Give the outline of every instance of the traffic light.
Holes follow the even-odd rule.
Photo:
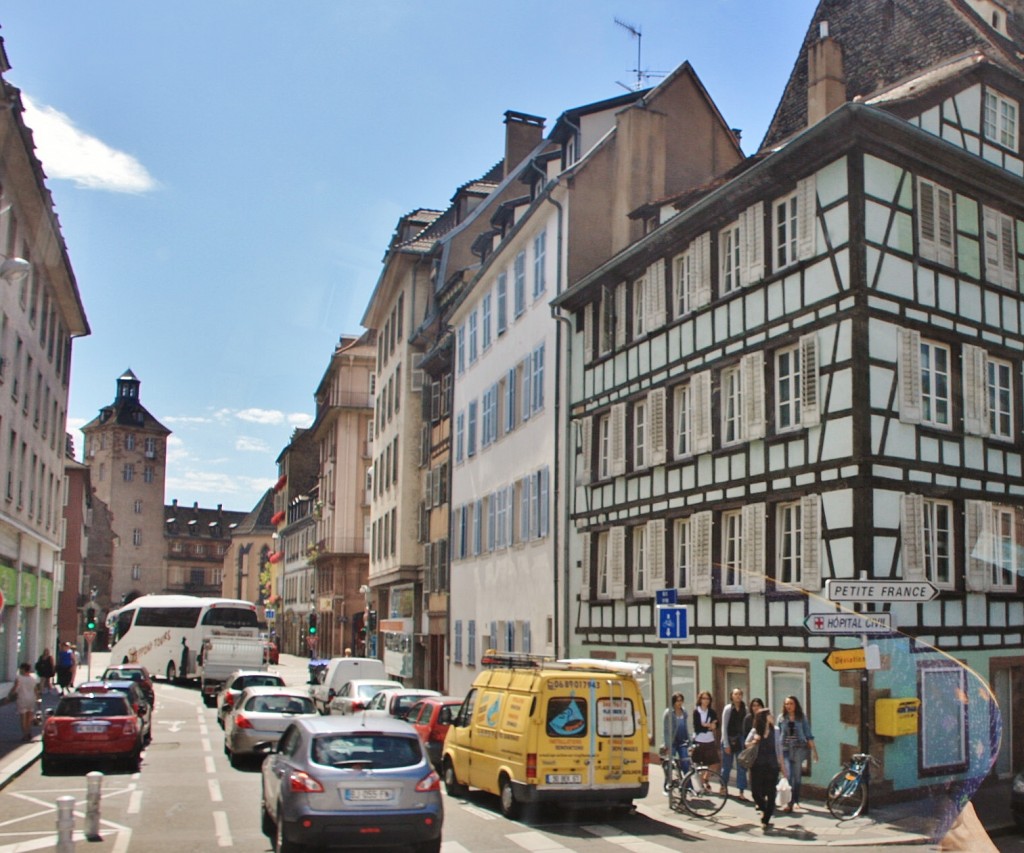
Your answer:
[[[86,626],[86,630],[92,631],[96,629],[95,608],[90,607],[87,611]]]
[[[315,636],[317,632],[317,628],[318,614],[315,612],[311,612],[309,616],[309,621],[308,632],[310,636]]]
[[[368,630],[372,631],[376,629],[377,625],[377,611],[371,609],[368,614],[368,622],[367,626]]]

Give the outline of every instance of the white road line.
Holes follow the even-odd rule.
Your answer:
[[[112,849],[112,853],[127,853],[132,835],[131,829],[127,828],[122,828],[118,833],[114,847]]]
[[[201,741],[202,748],[204,752],[211,752],[211,745],[209,739],[204,737]]]
[[[208,728],[205,724],[201,724],[200,727],[200,736],[204,736],[208,735]]]
[[[497,819],[496,813],[480,807],[466,803],[462,805],[462,810],[465,812],[483,820],[492,821]]]
[[[452,841],[442,841],[442,853],[470,853],[469,849],[465,847],[458,842]]]
[[[230,829],[226,813],[222,811],[214,811],[213,815],[215,826],[215,833],[220,847],[229,847],[233,845]]]
[[[533,851],[568,851],[568,853],[573,853],[572,848],[568,848],[561,844],[557,841],[539,832],[525,832],[506,835],[509,840],[526,850]]]
[[[206,772],[209,774],[214,774],[216,770],[213,757],[211,756],[205,756],[205,760]]]
[[[208,780],[208,785],[212,802],[222,802],[223,799],[219,783],[216,779]]]
[[[634,835],[624,833],[619,829],[606,825],[590,825],[581,827],[583,830],[597,836],[610,843],[615,844],[634,853],[672,853],[672,849],[638,837]]]
[[[143,792],[142,790],[135,790],[130,795],[127,807],[127,814],[137,814],[140,812],[141,808]]]

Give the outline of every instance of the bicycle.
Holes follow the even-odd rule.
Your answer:
[[[684,775],[679,765],[678,757],[674,755],[663,759],[663,767],[667,766],[666,774],[670,808],[678,812],[684,809],[695,817],[708,818],[719,812],[724,806],[728,797],[722,778],[717,772],[709,769],[708,765],[695,761],[693,756],[694,748],[689,746],[690,768]]]
[[[878,761],[870,755],[860,753],[852,755],[850,762],[831,779],[827,787],[826,804],[831,814],[839,820],[853,819],[860,815],[866,807],[868,798],[869,770],[872,763],[879,765]]]

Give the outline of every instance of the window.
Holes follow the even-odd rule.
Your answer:
[[[453,662],[459,664],[463,664],[463,653],[462,620],[454,620],[453,643]]]
[[[145,455],[149,458],[155,457],[156,451],[156,439],[153,437],[146,437],[144,443]]]
[[[633,332],[634,338],[641,338],[647,333],[646,324],[647,279],[644,276],[634,281],[632,293],[632,310]]]
[[[1003,147],[1017,151],[1017,103],[1007,98],[994,90],[987,89],[984,96],[983,129],[985,138]]]
[[[649,580],[647,529],[645,525],[638,525],[632,528],[633,591],[637,593],[649,592]]]
[[[779,432],[801,426],[801,390],[802,384],[800,351],[798,347],[792,347],[779,351],[776,356],[776,427]]]
[[[647,464],[647,436],[648,432],[647,417],[647,404],[645,400],[633,404],[633,445],[634,455],[633,464],[635,469],[645,468]]]
[[[125,482],[129,482],[133,481],[134,475],[134,463],[125,463],[123,467],[123,479]]]
[[[926,498],[922,500],[923,518],[925,577],[937,586],[944,588],[953,588],[953,568],[952,564],[953,546],[953,507],[951,502]]]
[[[778,508],[778,549],[777,580],[786,584],[797,584],[801,582],[802,554],[803,536],[801,502],[781,504]]]
[[[465,340],[466,336],[465,324],[458,326],[456,337],[457,337],[456,353],[457,372],[461,375],[465,369]]]
[[[921,665],[918,671],[918,695],[921,700],[919,741],[921,745],[920,763],[924,774],[935,775],[966,771],[968,766],[967,745],[967,704],[962,699],[969,692],[964,667],[955,661],[929,661]]]
[[[683,590],[689,590],[691,584],[692,558],[691,523],[689,518],[679,519],[675,522],[675,588]]]
[[[614,347],[617,321],[616,288],[606,287],[602,289],[600,308],[599,352],[603,354],[611,352]]]
[[[492,298],[490,293],[483,295],[481,310],[482,340],[482,347],[484,351],[489,349],[492,341],[491,324]]]
[[[736,222],[722,230],[719,235],[720,263],[720,285],[723,294],[731,292],[741,287],[741,233],[740,224]]]
[[[989,420],[988,429],[991,436],[1010,440],[1013,436],[1012,397],[1012,369],[1010,363],[988,357],[986,365],[986,392]]]
[[[611,475],[611,414],[605,414],[599,417],[597,424],[598,450],[598,479],[608,479]]]
[[[131,576],[132,580],[141,580],[141,566],[138,564],[133,564],[131,567]]]
[[[133,545],[137,546],[141,546],[142,542],[142,531],[138,528],[133,529],[132,538]]]
[[[743,400],[741,374],[740,367],[737,365],[723,370],[721,376],[722,437],[723,445],[739,442],[742,438],[742,422]]]
[[[776,202],[774,208],[774,237],[775,269],[779,270],[794,263],[797,259],[798,202],[796,192]]]
[[[993,507],[993,522],[994,542],[990,584],[992,590],[1014,590],[1016,574],[1016,529],[1013,509],[1006,507]]]
[[[136,445],[136,438],[134,433],[127,433],[125,437],[125,450],[134,450]]]
[[[498,389],[496,384],[484,391],[482,403],[481,446],[485,447],[497,440],[497,405]]]
[[[531,405],[532,412],[536,413],[542,410],[544,405],[544,362],[545,348],[543,344],[532,352],[532,374],[530,379]]]
[[[534,239],[533,247],[534,251],[534,277],[533,296],[535,300],[546,291],[545,269],[546,247],[546,231],[541,231]]]
[[[467,456],[471,457],[475,455],[477,443],[477,419],[478,405],[477,401],[471,401],[468,406],[467,431],[466,452]]]
[[[503,413],[504,429],[504,433],[508,433],[514,430],[517,421],[516,417],[517,383],[518,372],[516,368],[512,366],[507,372],[504,384],[504,409]]]
[[[133,510],[135,514],[142,514],[142,501],[139,499],[135,499],[133,505]]]
[[[947,346],[926,341],[920,341],[920,374],[922,413],[922,421],[935,426],[950,427],[950,351]]]
[[[692,445],[692,425],[691,392],[690,384],[687,383],[675,389],[674,396],[675,446],[675,457],[682,457],[690,454]]]
[[[950,266],[954,266],[953,223],[953,195],[949,190],[924,179],[918,179],[918,200],[919,204],[917,230],[919,243],[919,253],[921,257]]]
[[[525,252],[521,252],[516,255],[513,266],[514,284],[514,314],[516,318],[522,315],[525,310],[525,267],[526,259]]]
[[[465,422],[464,413],[460,412],[456,417],[455,453],[456,463],[462,463],[464,456]]]
[[[143,474],[143,478],[145,483],[153,483],[154,479],[154,470],[153,466],[146,465],[148,466],[144,466]]]
[[[1009,289],[1016,289],[1016,249],[1014,237],[1015,227],[1013,218],[988,207],[983,208],[985,255],[985,277],[987,281]]]
[[[722,515],[722,537],[721,586],[722,592],[742,592],[743,527],[742,522],[742,511],[726,511]]]
[[[475,310],[469,315],[468,322],[469,329],[468,336],[468,344],[469,350],[468,355],[470,364],[476,363],[478,355],[478,316]]]
[[[608,531],[603,531],[597,535],[597,575],[596,592],[598,598],[608,598],[610,594],[610,570],[609,566],[610,554],[610,535]]]
[[[497,304],[496,331],[499,336],[505,332],[507,327],[507,272],[502,272],[497,276],[496,295]]]

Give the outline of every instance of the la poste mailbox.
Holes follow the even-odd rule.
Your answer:
[[[918,729],[920,700],[916,698],[892,698],[875,700],[875,731],[877,735],[891,737],[917,733]]]

